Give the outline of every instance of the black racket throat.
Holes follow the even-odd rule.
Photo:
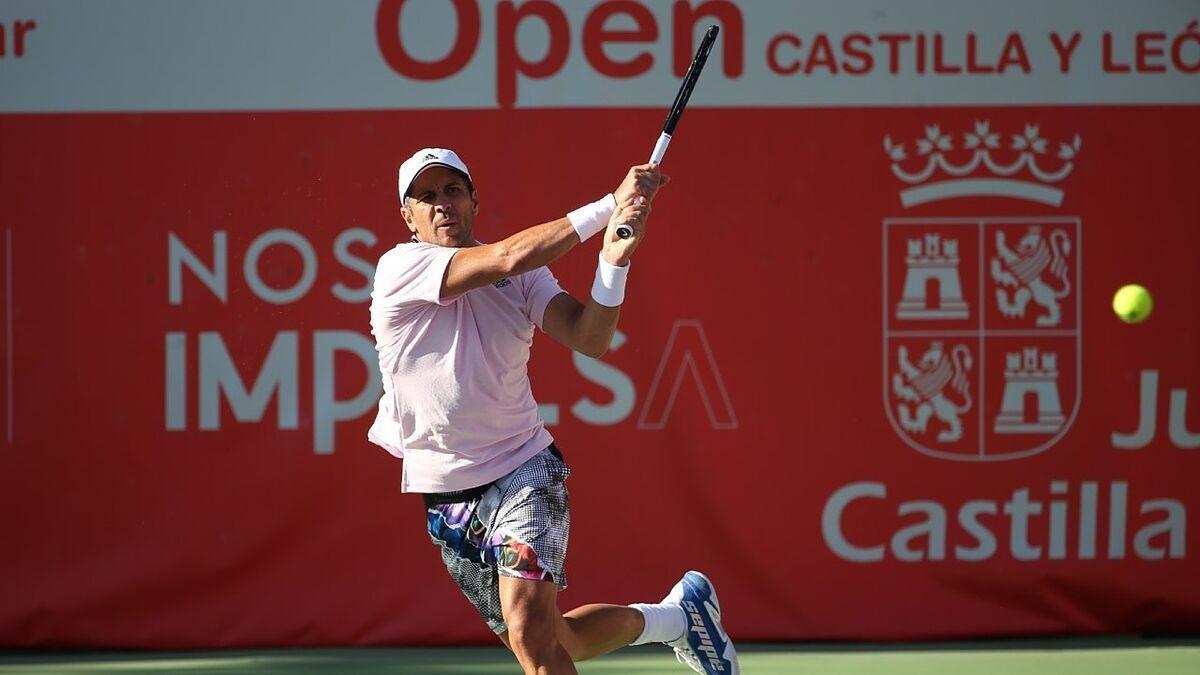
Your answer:
[[[686,73],[663,127],[663,133],[673,136],[677,124],[689,100],[696,83],[719,34],[719,26],[711,25],[708,29]]]
[[[661,162],[679,121],[689,101],[692,92],[718,36],[720,28],[714,24],[709,27],[686,73],[672,105],[659,138],[651,154],[650,164]],[[621,224],[616,229],[616,235],[623,240],[633,236],[633,228],[627,224]]]

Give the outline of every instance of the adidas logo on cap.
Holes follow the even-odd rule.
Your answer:
[[[447,149],[433,148],[422,148],[401,164],[398,173],[398,186],[400,199],[404,199],[408,195],[408,190],[416,176],[427,167],[433,165],[440,165],[448,167],[463,175],[469,182],[471,178],[467,167],[455,152]]]

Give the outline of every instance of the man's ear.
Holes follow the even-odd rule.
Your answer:
[[[479,205],[478,195],[477,191],[472,191],[471,195],[473,206],[473,215],[478,215]]]
[[[411,210],[402,202],[400,210],[407,227],[412,233],[416,234],[416,227],[413,221],[413,216]]]

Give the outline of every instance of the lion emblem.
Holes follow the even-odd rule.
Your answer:
[[[1036,318],[1036,326],[1058,326],[1062,319],[1062,309],[1059,301],[1069,295],[1071,288],[1065,259],[1071,249],[1071,242],[1066,230],[1057,229],[1050,235],[1049,242],[1042,236],[1038,227],[1032,226],[1018,244],[1015,252],[1006,247],[1004,231],[998,231],[996,240],[998,256],[991,259],[991,275],[994,281],[1015,290],[997,287],[996,295],[1000,310],[1007,317],[1024,317],[1028,303],[1032,299],[1046,311]],[[1044,280],[1047,267],[1053,287]]]
[[[972,408],[972,399],[968,390],[969,382],[966,373],[972,368],[972,357],[966,345],[956,345],[948,355],[944,350],[943,343],[935,341],[920,359],[917,367],[909,362],[907,348],[902,345],[898,347],[898,372],[893,373],[893,393],[904,402],[898,405],[900,423],[909,433],[925,433],[930,418],[935,415],[947,428],[938,432],[937,441],[949,443],[961,440],[963,433],[961,416]],[[947,386],[963,398],[963,403],[959,406],[946,397]],[[911,410],[909,403],[916,405]]]

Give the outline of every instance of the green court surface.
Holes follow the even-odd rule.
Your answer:
[[[1200,639],[1144,639],[1106,638],[1052,640],[888,645],[847,644],[744,645],[739,649],[744,674],[903,675],[1193,675],[1200,673]],[[126,652],[74,652],[68,653],[12,652],[0,653],[0,674],[86,675],[91,673],[141,675],[160,673],[184,673],[190,675],[341,675],[520,674],[509,653],[497,648],[382,648],[130,653]],[[676,663],[668,650],[656,646],[628,649],[579,665],[580,674],[683,674],[691,671]]]

